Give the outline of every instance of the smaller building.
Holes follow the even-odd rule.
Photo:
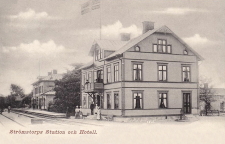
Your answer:
[[[63,75],[64,74],[57,74],[57,70],[53,70],[52,72],[48,72],[48,76],[40,76],[36,79],[39,79],[31,85],[33,85],[33,96],[31,100],[32,106],[35,109],[48,109],[49,103],[54,100],[55,94],[55,90],[54,92],[55,84],[55,80],[59,80],[62,79]]]
[[[211,104],[210,102],[211,108],[209,109],[213,110],[215,110],[224,111],[225,109],[225,88],[210,88],[208,85],[208,83],[206,83],[205,82],[204,87],[200,88],[200,97],[206,95],[211,98]],[[200,105],[201,108],[199,109],[204,110],[205,108],[205,102],[201,101],[200,104]]]
[[[213,96],[215,101],[211,103],[212,108],[215,109],[222,111],[224,111],[225,109],[225,88],[212,88],[212,93],[214,94]]]

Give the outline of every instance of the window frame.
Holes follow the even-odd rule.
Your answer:
[[[168,54],[172,54],[172,45],[167,43],[167,39],[157,39],[157,43],[153,43],[152,47],[153,49],[152,48],[153,53],[157,53]],[[160,51],[159,52],[160,46],[162,50]],[[169,48],[170,46],[170,51],[168,50]]]
[[[136,45],[134,48],[135,53],[136,52],[140,52],[140,46]],[[138,49],[139,50],[136,49],[137,47]]]
[[[188,55],[188,51],[186,49],[183,51],[183,55]]]
[[[168,99],[169,91],[158,91],[158,108],[161,109],[168,109],[169,107],[168,103]],[[161,104],[160,99],[161,99],[163,98],[159,98],[161,97],[160,96],[161,93],[161,96],[162,97],[162,94],[166,94],[166,98],[164,98],[163,99],[167,99],[166,100],[166,107],[164,108],[160,107]]]
[[[107,83],[111,83],[112,81],[111,72],[111,66],[107,66],[106,69],[107,79]],[[110,71],[107,70],[109,70],[110,68]]]
[[[92,81],[92,72],[90,70],[88,73],[88,82],[91,83]]]
[[[136,109],[134,110],[139,109],[144,109],[144,94],[143,96],[144,90],[132,90],[132,109]],[[136,92],[138,97],[138,94],[142,94],[141,95],[140,101],[141,100],[140,102],[141,108],[135,108],[135,100],[134,95]]]
[[[118,82],[119,80],[119,64],[117,63],[118,64],[114,64],[114,82]],[[116,68],[117,66],[117,70]]]
[[[82,107],[85,108],[87,108],[87,98],[88,98],[86,94],[84,95],[83,96],[82,103]],[[85,101],[85,106],[84,104]]]
[[[167,82],[168,80],[168,64],[166,63],[158,63],[157,66],[158,68],[157,69],[158,81],[163,82]],[[163,71],[163,66],[166,66],[166,80],[163,80],[163,75],[164,69]],[[162,71],[162,80],[160,80],[159,73],[161,71]],[[159,71],[159,66],[162,66],[162,70],[160,70]]]
[[[143,62],[133,62],[133,63],[132,67],[133,65],[132,70],[133,74],[132,72],[133,81],[138,81],[143,81]],[[135,79],[134,75],[134,71],[136,70],[136,73],[138,73],[138,69],[137,69],[134,69],[134,65],[137,65],[137,68],[138,68],[138,65],[142,65],[141,66],[141,72],[139,72],[140,79],[136,80]]]
[[[191,65],[181,65],[181,76],[182,80],[181,78],[182,82],[187,82],[185,83],[191,82]],[[184,81],[183,73],[185,72],[189,72],[189,81]],[[183,71],[183,67],[186,67],[186,70],[188,66],[189,67],[189,71]]]
[[[101,48],[95,50],[95,59],[96,61],[102,59],[103,57],[103,49],[99,49]]]
[[[120,109],[119,108],[119,103],[120,105],[119,99],[119,91],[115,91],[114,93],[113,91],[114,103],[114,109]],[[118,107],[116,108],[116,94],[118,94],[117,96],[118,98]]]
[[[106,108],[108,109],[112,109],[112,101],[111,92],[107,92],[106,95]],[[107,104],[110,104],[110,108],[108,107],[109,105]],[[108,99],[108,94],[109,96],[110,99]],[[109,101],[108,102],[108,100],[109,100]],[[109,102],[111,103],[108,103]]]

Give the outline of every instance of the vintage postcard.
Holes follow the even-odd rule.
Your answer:
[[[225,79],[224,75],[225,69],[225,15],[225,2],[221,0],[184,0],[180,1],[176,0],[7,0],[0,0],[0,140],[1,144],[47,143],[52,144],[72,143],[87,144],[137,144],[141,143],[148,144],[202,144],[220,144],[225,143]]]

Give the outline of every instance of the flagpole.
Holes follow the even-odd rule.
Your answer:
[[[100,2],[99,4],[100,8],[100,40],[101,40],[101,0],[99,0]]]

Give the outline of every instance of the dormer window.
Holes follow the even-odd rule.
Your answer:
[[[153,52],[158,53],[171,53],[172,49],[172,46],[167,44],[167,40],[163,39],[158,39],[158,43],[157,44],[153,44]]]
[[[95,52],[95,60],[98,60],[103,58],[103,50],[101,49],[97,49]]]
[[[186,50],[184,50],[183,54],[186,55],[188,55],[188,51]]]
[[[138,46],[136,46],[134,50],[135,51],[139,52],[140,51],[140,47]]]

